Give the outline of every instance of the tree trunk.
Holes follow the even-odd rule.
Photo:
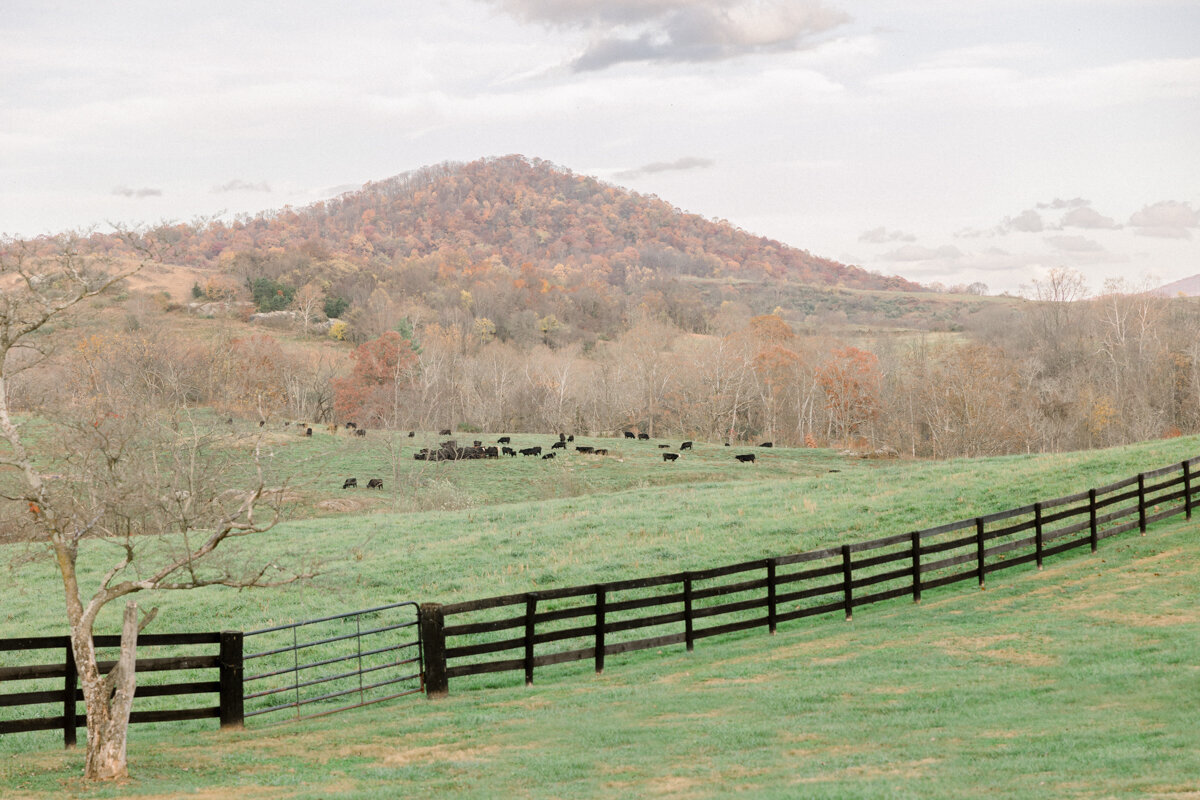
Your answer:
[[[138,630],[137,605],[130,600],[125,607],[119,660],[108,675],[101,677],[96,662],[91,630],[73,630],[73,642],[84,694],[87,719],[87,747],[84,779],[98,781],[128,778],[126,751],[127,732],[136,683],[135,665]]]

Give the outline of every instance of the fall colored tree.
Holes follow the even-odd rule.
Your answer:
[[[333,380],[334,399],[333,405],[337,420],[354,420],[360,425],[394,428],[404,419],[405,390],[411,381],[413,368],[417,365],[417,355],[408,341],[395,331],[387,331],[376,339],[359,345],[351,354],[353,365],[350,376]]]
[[[878,414],[880,402],[880,379],[877,357],[870,353],[851,346],[847,346],[834,351],[818,370],[818,381],[826,395],[831,437],[848,441],[855,436]]]

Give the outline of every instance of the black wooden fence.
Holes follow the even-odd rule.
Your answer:
[[[422,691],[433,697],[447,693],[449,678],[520,670],[531,684],[535,668],[588,659],[602,672],[606,656],[682,643],[690,651],[697,639],[758,628],[774,633],[779,623],[839,611],[849,619],[856,607],[907,596],[919,602],[924,591],[971,579],[983,588],[989,575],[1085,547],[1095,552],[1100,540],[1181,514],[1192,518],[1196,458],[1084,492],[935,527],[852,544],[695,571],[487,598],[445,605],[401,603],[249,632],[139,635],[139,653],[171,651],[169,655],[137,658],[139,677],[131,723],[217,718],[223,726],[241,726],[246,718],[290,709],[295,717],[325,714]],[[0,684],[14,684],[14,691],[0,695],[0,707],[19,709],[13,718],[0,720],[0,734],[61,729],[69,747],[86,720],[67,636],[0,639]],[[118,648],[119,636],[95,636],[96,648]],[[264,650],[243,654],[244,637],[267,643]],[[206,704],[178,706],[183,695],[207,699]],[[52,663],[14,664],[14,657],[44,662],[57,655]],[[246,661],[254,662],[257,673],[243,676]],[[100,663],[103,672],[115,665],[115,658]],[[321,631],[300,640],[299,630]],[[197,655],[188,649],[206,645],[208,651]]]
[[[858,543],[707,569],[644,578],[507,595],[445,605],[430,603],[421,606],[427,694],[445,694],[451,677],[520,670],[530,684],[536,668],[580,660],[593,660],[596,672],[602,672],[608,655],[680,644],[691,650],[697,639],[757,628],[774,633],[778,624],[815,615],[841,611],[849,619],[856,607],[905,596],[919,602],[923,592],[962,581],[976,581],[982,589],[989,575],[1032,562],[1040,569],[1045,559],[1085,546],[1095,551],[1100,540],[1180,514],[1190,519],[1193,505],[1193,471],[1197,458],[1076,494],[930,528]]]
[[[145,634],[138,636],[139,654],[169,652],[173,654],[138,657],[135,671],[140,674],[130,724],[215,718],[224,726],[242,723],[242,632],[215,633]],[[12,684],[16,690],[0,695],[0,707],[16,708],[15,718],[0,720],[0,735],[19,732],[62,729],[65,746],[75,745],[77,728],[86,726],[86,714],[78,709],[83,698],[68,636],[49,636],[0,640],[5,665],[0,667],[0,684]],[[98,656],[119,648],[120,636],[100,635],[93,637]],[[117,663],[115,658],[99,661],[100,670],[105,673]],[[181,702],[175,698],[193,695],[201,704]],[[17,659],[43,662],[13,665]],[[203,653],[188,652],[205,645]],[[47,715],[47,705],[54,709]]]

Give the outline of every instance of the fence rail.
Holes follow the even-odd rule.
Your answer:
[[[165,673],[168,681],[139,678],[130,724],[216,718],[224,725],[237,723],[241,696],[241,631],[216,633],[144,634],[138,637],[139,650],[159,651],[199,645],[218,645],[217,652],[137,658],[136,673]],[[0,695],[0,707],[17,708],[17,719],[0,720],[0,734],[61,729],[66,747],[76,744],[77,728],[87,726],[86,714],[77,707],[84,700],[68,636],[49,636],[0,640],[0,652],[15,653],[45,661],[51,656],[39,656],[45,651],[58,652],[55,662],[0,666],[0,684],[15,684],[17,690]],[[195,695],[215,696],[216,705],[184,705],[162,699]],[[120,637],[111,634],[92,637],[98,652],[119,647]],[[100,659],[97,666],[105,674],[116,665],[116,659]],[[46,715],[45,706],[55,706],[57,713]],[[57,682],[57,688],[45,688],[48,681]]]
[[[431,695],[445,694],[450,678],[521,670],[529,684],[537,667],[590,659],[601,673],[608,655],[681,644],[691,651],[698,639],[759,628],[774,634],[779,624],[809,616],[841,612],[850,620],[855,608],[906,596],[919,603],[923,592],[970,580],[982,588],[992,574],[1028,564],[1041,568],[1046,559],[1086,546],[1094,553],[1100,541],[1181,514],[1190,519],[1194,502],[1193,469],[1200,457],[1078,493],[929,528],[863,542],[706,569],[604,583],[505,595],[449,604],[423,603],[420,613],[425,652],[426,690]]]

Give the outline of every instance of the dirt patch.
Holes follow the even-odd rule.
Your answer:
[[[335,498],[321,501],[317,503],[317,507],[323,510],[341,513],[357,512],[363,508],[363,504],[356,500],[345,498]]]
[[[1126,626],[1154,628],[1187,625],[1195,625],[1200,623],[1200,611],[1186,612],[1168,612],[1156,614],[1145,614],[1128,611],[1120,611],[1109,609],[1104,609],[1089,613],[1092,618],[1103,621],[1118,623]]]
[[[872,765],[851,766],[841,770],[815,775],[798,777],[793,782],[798,784],[842,781],[848,779],[898,779],[909,780],[923,778],[929,776],[929,768],[940,761],[934,758],[921,759],[923,760]]]
[[[683,798],[706,796],[705,789],[711,786],[710,782],[703,779],[677,775],[675,776],[656,777],[635,781],[607,782],[604,787],[622,791],[630,796],[641,797],[660,797]]]
[[[465,747],[449,744],[439,744],[430,746],[393,750],[381,759],[386,766],[404,766],[434,762],[485,762],[505,750],[499,746]]]
[[[951,637],[937,644],[948,655],[959,658],[983,657],[1012,664],[1037,667],[1058,665],[1061,660],[1057,657],[1040,651],[1039,642],[1032,642],[1028,649],[999,648],[994,646],[1000,643],[1022,641],[1023,637],[1019,634],[1000,634],[991,636],[961,637]]]

